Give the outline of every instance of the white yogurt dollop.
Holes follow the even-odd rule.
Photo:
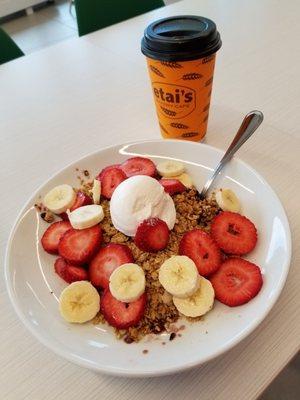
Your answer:
[[[126,235],[132,237],[135,235],[138,225],[144,220],[152,217],[156,217],[166,222],[170,230],[173,229],[176,218],[176,212],[174,203],[169,194],[165,193],[164,189],[160,183],[155,179],[148,176],[138,175],[129,178],[124,181],[115,189],[110,202],[110,211],[113,224],[117,229]]]

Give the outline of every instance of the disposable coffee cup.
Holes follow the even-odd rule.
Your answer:
[[[164,138],[173,138],[199,141],[204,138],[207,128],[216,54],[222,43],[215,24],[212,20],[198,16],[174,16],[153,22],[145,30],[141,46],[142,53],[146,56],[147,62],[161,133]]]

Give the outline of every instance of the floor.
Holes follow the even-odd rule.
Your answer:
[[[258,400],[300,400],[300,353],[299,353],[280,374],[276,378],[272,383],[265,391],[262,395]]]
[[[19,13],[8,18],[0,19],[0,24],[18,45],[25,54],[29,54],[42,48],[52,45],[61,41],[78,35],[76,18],[74,5],[70,6],[70,0],[54,0],[47,2],[46,0],[43,5],[34,7],[34,12],[30,15],[26,15],[25,11]],[[179,0],[165,0],[165,4],[173,3]]]
[[[6,20],[4,19],[0,20],[1,27],[9,34],[26,55],[45,47],[52,45],[61,41],[78,35],[77,30],[77,25],[74,6],[70,9],[68,0],[56,0],[55,3],[46,3],[41,6],[35,7],[35,11],[30,15],[26,15],[26,12],[21,12],[13,17]]]
[[[70,7],[69,0],[56,0],[35,9],[34,14],[26,15],[24,11],[12,17],[0,20],[0,25],[9,33],[25,54],[28,54],[61,41],[78,35],[74,6]],[[266,390],[258,400],[300,400],[300,354],[298,354],[290,364],[286,367]],[[166,5],[179,0],[165,0]]]

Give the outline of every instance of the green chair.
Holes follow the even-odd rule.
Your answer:
[[[82,36],[86,34],[105,27],[158,8],[164,6],[163,0],[75,0],[75,6],[78,26],[79,36]]]
[[[23,56],[24,54],[21,50],[5,31],[3,31],[0,26],[0,65],[7,62],[17,58]]]

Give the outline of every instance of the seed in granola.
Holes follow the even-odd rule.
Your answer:
[[[124,341],[128,344],[130,344],[134,342],[134,339],[130,336],[126,335],[124,338]]]
[[[52,223],[54,220],[54,216],[51,212],[47,211],[46,212],[42,212],[40,215],[43,220],[48,223]]]
[[[37,203],[35,205],[34,203],[34,207],[39,211],[42,211],[43,207],[41,203]]]
[[[90,175],[88,170],[84,170],[83,173],[86,177],[89,177]]]
[[[176,336],[176,333],[174,332],[172,332],[169,338],[170,341],[174,340]]]

